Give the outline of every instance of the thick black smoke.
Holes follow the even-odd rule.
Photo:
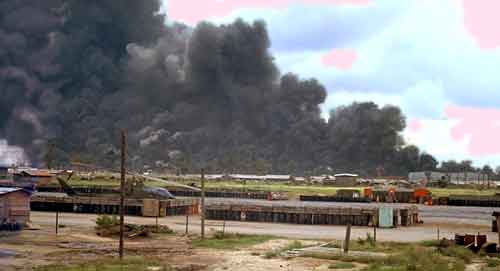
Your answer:
[[[158,0],[47,0],[41,1],[13,0],[0,2],[0,138],[7,138],[11,144],[22,146],[34,162],[42,161],[48,141],[55,144],[57,162],[63,164],[75,160],[112,165],[117,162],[118,132],[125,128],[129,137],[131,167],[149,166],[186,172],[202,165],[213,171],[315,173],[327,173],[331,169],[373,174],[376,168],[383,168],[392,173],[402,172],[416,164],[416,169],[432,166],[432,159],[425,158],[426,163],[420,163],[422,153],[407,148],[399,135],[406,125],[399,108],[391,107],[380,108],[372,103],[355,104],[334,110],[328,122],[321,118],[319,105],[325,101],[326,89],[315,79],[305,80],[294,74],[280,75],[269,49],[271,44],[264,21],[249,24],[239,19],[232,24],[218,26],[203,22],[193,29],[180,24],[165,24]]]

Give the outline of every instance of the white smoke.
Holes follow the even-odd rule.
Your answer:
[[[23,148],[16,146],[12,146],[8,144],[7,140],[3,139],[0,139],[0,165],[10,166],[13,165],[26,165],[29,161],[23,149]]]

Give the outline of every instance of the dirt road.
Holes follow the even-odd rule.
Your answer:
[[[439,227],[441,238],[454,238],[454,233],[475,233],[479,232],[487,234],[489,240],[496,240],[496,234],[491,234],[488,221],[458,218],[454,219],[448,218],[444,219],[428,217],[424,217],[425,223],[421,225],[391,229],[377,229],[377,240],[390,241],[410,242],[437,239],[437,228]],[[226,221],[226,231],[248,234],[265,234],[285,237],[289,238],[312,239],[331,239],[342,240],[346,231],[344,226],[329,226],[284,224],[266,223]],[[97,216],[92,214],[61,213],[59,217],[60,224],[71,226],[76,226],[91,227],[95,225],[95,220]],[[159,223],[171,227],[177,232],[184,232],[185,228],[185,217],[181,216],[169,217],[159,218]],[[54,225],[55,221],[55,214],[47,212],[32,212],[31,217],[33,223],[45,226]],[[351,234],[352,238],[365,237],[367,233],[373,234],[373,229],[365,227],[354,227]],[[126,217],[127,222],[142,224],[155,224],[155,218],[133,217]],[[189,233],[200,233],[200,222],[199,217],[190,216]],[[207,231],[213,231],[222,230],[222,221],[207,221]]]

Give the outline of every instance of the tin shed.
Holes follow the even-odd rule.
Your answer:
[[[24,226],[29,220],[30,214],[30,199],[31,193],[20,188],[4,188],[0,187],[0,224],[4,221],[12,223],[16,222]]]

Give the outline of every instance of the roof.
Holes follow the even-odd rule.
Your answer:
[[[21,191],[25,192],[29,194],[30,193],[21,188],[9,187],[0,187],[0,196],[6,194],[12,193],[14,192]]]
[[[228,176],[234,179],[246,179],[257,180],[261,180],[265,179],[265,176],[258,175],[254,175],[236,174],[232,174]]]
[[[358,177],[358,175],[356,174],[345,173],[342,173],[334,175],[334,177]]]
[[[22,174],[24,173],[30,176],[35,177],[50,177],[54,176],[50,174],[49,171],[41,170],[24,170],[16,174]]]
[[[267,179],[280,179],[284,180],[292,178],[291,177],[291,175],[265,175],[264,177]]]

